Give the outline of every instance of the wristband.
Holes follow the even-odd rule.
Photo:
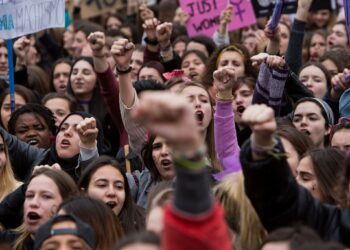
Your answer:
[[[217,92],[216,96],[216,100],[219,101],[230,101],[232,102],[234,98],[233,97],[232,93],[226,95],[220,92]]]
[[[116,71],[119,75],[124,74],[130,73],[132,70],[132,66],[130,65],[126,68],[120,68],[116,67]]]
[[[172,45],[170,41],[167,46],[163,47],[161,45],[161,51],[169,51],[172,47]]]
[[[253,153],[260,157],[264,157],[265,158],[271,156],[277,159],[280,159],[286,156],[286,154],[280,150],[277,146],[278,146],[278,140],[274,137],[271,139],[273,140],[273,144],[272,145],[264,146],[259,145],[255,143],[252,143],[255,141],[252,139],[253,135],[252,133],[251,138],[251,149]]]
[[[153,45],[158,45],[159,43],[157,39],[150,39],[147,37],[145,37],[144,40],[146,44]]]

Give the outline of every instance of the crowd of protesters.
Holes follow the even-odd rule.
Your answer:
[[[187,34],[186,23],[190,17],[175,0],[159,0],[153,5],[126,0],[125,7],[86,20],[81,17],[81,1],[73,0],[71,12],[66,9],[66,28],[52,29],[17,38],[13,43],[14,65],[8,65],[8,52],[5,41],[0,38],[0,249],[43,250],[64,249],[101,250],[162,249],[311,250],[316,249],[339,250],[350,248],[350,65],[349,29],[346,24],[343,3],[335,0],[298,0],[296,14],[283,14],[275,29],[268,17],[258,18],[257,23],[234,31],[228,31],[228,25],[235,20],[234,7],[229,5],[221,12],[219,27],[212,36]],[[15,69],[15,108],[11,111],[11,97],[9,85],[9,66]]]

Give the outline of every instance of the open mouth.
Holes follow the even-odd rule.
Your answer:
[[[61,142],[61,146],[64,147],[69,147],[71,144],[69,140],[65,139],[64,138]]]
[[[196,72],[190,72],[189,76],[192,80],[193,79],[198,76],[198,73]]]
[[[308,135],[312,134],[308,131],[309,130],[303,129],[299,130],[303,133],[304,133]]]
[[[328,41],[328,46],[331,47],[334,45],[333,41]]]
[[[237,111],[240,115],[243,114],[244,110],[245,112],[245,107],[243,106],[238,106],[237,109]]]
[[[37,139],[29,139],[31,140],[27,140],[27,143],[31,145],[35,145],[39,144],[39,140]]]
[[[117,203],[113,201],[109,201],[105,203],[106,205],[112,209],[116,207],[117,205]]]
[[[198,122],[202,122],[204,118],[204,113],[201,111],[196,111],[195,114],[196,119]]]
[[[168,159],[162,159],[164,160],[160,160],[162,161],[160,162],[163,167],[163,168],[167,169],[168,168],[172,165],[172,161]]]
[[[27,218],[28,218],[30,222],[34,222],[40,219],[41,219],[41,217],[38,213],[34,212],[30,212],[27,214]]]

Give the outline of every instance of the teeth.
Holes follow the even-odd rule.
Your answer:
[[[27,144],[34,145],[38,143],[38,140],[34,139],[32,139],[26,142],[29,143]]]

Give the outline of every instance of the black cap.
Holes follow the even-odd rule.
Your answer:
[[[95,249],[96,245],[95,239],[95,235],[93,229],[89,225],[85,223],[75,216],[70,214],[64,214],[62,215],[56,215],[50,219],[47,223],[43,224],[38,230],[35,236],[35,245],[34,249],[37,250],[39,249],[44,241],[49,238],[56,235],[75,235],[84,240],[91,248],[91,249]],[[57,223],[63,221],[71,221],[75,223],[77,229],[68,228],[52,229],[53,225]]]

